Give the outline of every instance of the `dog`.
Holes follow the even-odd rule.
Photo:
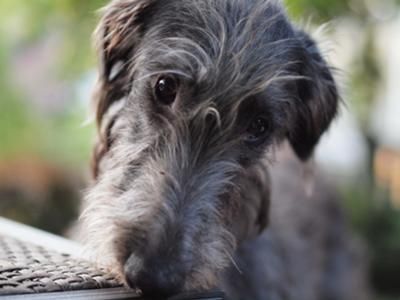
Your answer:
[[[308,201],[307,194],[294,184],[293,171],[287,171],[288,176],[279,176],[270,171],[275,150],[288,143],[300,161],[308,161],[320,137],[328,128],[338,111],[338,92],[331,70],[311,37],[290,22],[281,3],[273,0],[115,0],[105,7],[95,36],[99,57],[99,78],[94,96],[99,137],[93,155],[94,181],[87,194],[82,219],[86,245],[96,260],[110,267],[121,276],[128,285],[153,298],[167,297],[183,291],[202,291],[217,288],[223,290],[230,299],[360,299],[361,272],[357,272],[345,234],[344,221],[337,203],[330,198],[319,206],[317,199],[323,192]]]

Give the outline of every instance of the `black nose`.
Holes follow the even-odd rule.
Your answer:
[[[138,288],[142,291],[145,296],[149,296],[166,297],[179,293],[182,287],[181,282],[177,276],[173,274],[169,274],[162,271],[154,271],[150,272],[146,271],[141,271],[137,276],[136,284]]]
[[[165,298],[176,294],[182,291],[184,278],[178,268],[176,268],[172,265],[163,263],[157,260],[153,260],[151,264],[145,264],[142,270],[136,273],[129,272],[129,267],[125,266],[126,276],[127,281],[130,286],[140,289],[144,295],[150,297],[150,299],[155,298]]]

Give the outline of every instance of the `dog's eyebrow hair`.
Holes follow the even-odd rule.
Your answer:
[[[160,68],[160,70],[154,71],[149,72],[139,77],[135,78],[135,81],[139,81],[146,80],[149,78],[161,75],[174,75],[181,76],[184,78],[191,80],[193,79],[193,77],[189,75],[189,74],[176,69],[164,68]]]

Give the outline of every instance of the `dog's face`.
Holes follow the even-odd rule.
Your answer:
[[[279,4],[271,0],[118,0],[106,7],[97,34],[101,65],[96,101],[100,138],[95,155],[96,182],[87,196],[88,206],[83,214],[89,247],[98,254],[99,259],[110,263],[126,276],[127,283],[148,293],[166,295],[183,290],[209,288],[217,285],[220,272],[230,264],[237,244],[264,229],[268,213],[269,187],[265,157],[271,147],[287,138],[300,158],[307,160],[323,131],[327,128],[337,109],[337,97],[334,79],[312,40],[303,32],[294,28],[289,22]]]

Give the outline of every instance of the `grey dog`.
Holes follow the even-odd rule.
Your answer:
[[[307,34],[290,23],[281,4],[274,0],[115,0],[105,7],[96,37],[100,60],[99,80],[95,100],[99,133],[93,164],[95,180],[86,197],[86,206],[82,217],[87,246],[98,261],[110,266],[124,278],[127,284],[153,297],[165,297],[182,291],[220,288],[233,299],[360,299],[356,269],[350,272],[354,264],[344,236],[343,221],[334,201],[302,201],[308,196],[292,185],[293,176],[268,175],[271,157],[278,145],[288,141],[298,158],[304,161],[309,159],[321,135],[328,127],[338,108],[337,88],[329,67],[322,57],[315,43]],[[271,189],[276,205],[283,204],[283,209],[270,210]],[[292,197],[286,197],[285,186],[291,191]],[[266,229],[270,215],[272,229]]]

